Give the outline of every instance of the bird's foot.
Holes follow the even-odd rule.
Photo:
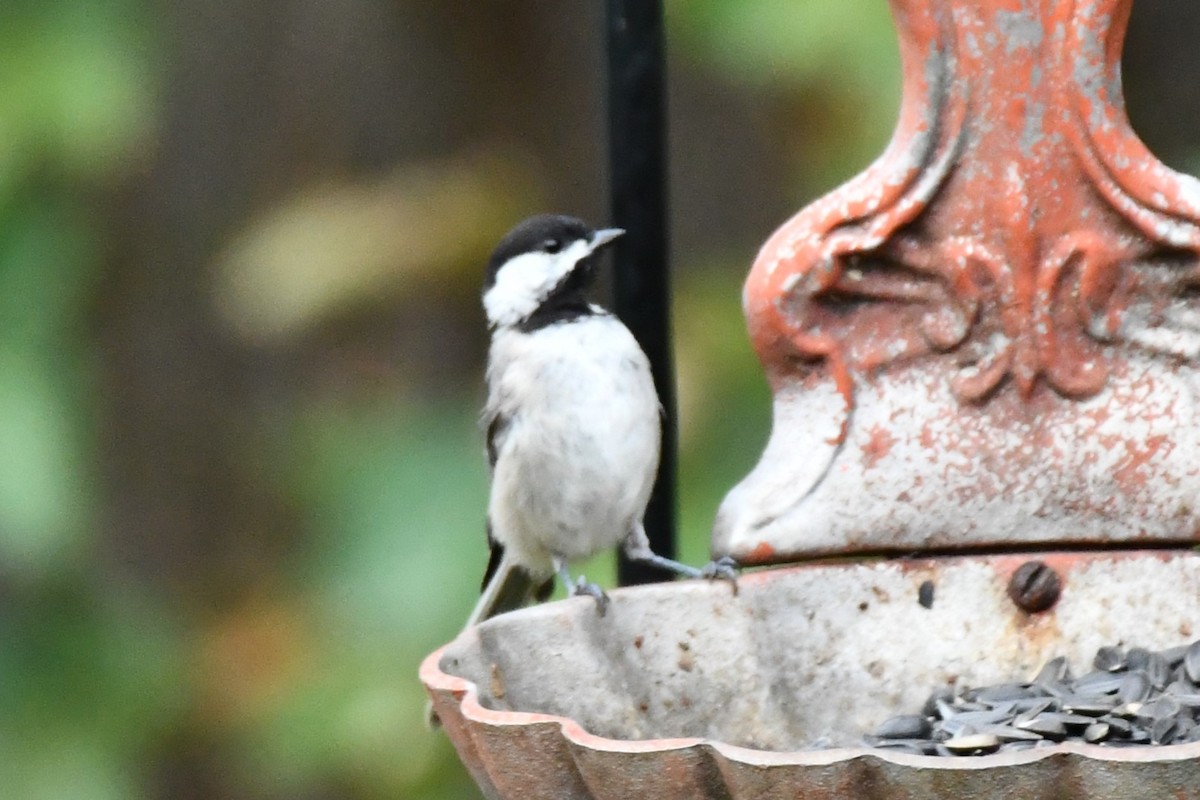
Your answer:
[[[740,566],[736,560],[729,556],[724,556],[709,563],[701,569],[701,577],[712,579],[721,579],[736,582],[738,570]]]
[[[585,595],[593,597],[596,602],[596,606],[599,616],[605,616],[610,602],[609,598],[602,588],[595,584],[587,581],[583,576],[579,576],[574,583],[569,584],[569,592],[572,597]]]
[[[712,580],[720,579],[729,581],[732,586],[734,595],[738,593],[737,572],[740,566],[736,560],[729,556],[724,556],[709,563],[700,570],[700,577]]]
[[[699,579],[719,579],[731,581],[735,595],[738,587],[736,582],[738,565],[734,559],[728,556],[712,561],[703,568],[699,569],[659,555],[653,552],[643,525],[639,520],[633,527],[624,544],[625,554],[630,560],[654,565],[662,569],[688,578]]]
[[[609,598],[602,588],[595,584],[589,582],[581,575],[577,579],[572,577],[565,559],[555,557],[553,562],[556,573],[566,589],[569,596],[573,597],[585,595],[595,598],[598,615],[603,616],[607,613]]]
[[[655,554],[646,547],[640,547],[636,545],[627,549],[626,554],[632,560],[652,564],[666,570],[687,578],[713,580],[718,579],[731,581],[735,595],[737,591],[736,577],[739,565],[733,558],[726,556],[710,562],[701,570]]]

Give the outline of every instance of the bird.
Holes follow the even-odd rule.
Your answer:
[[[642,521],[657,473],[661,443],[661,409],[648,360],[632,333],[614,314],[587,300],[587,291],[594,282],[601,253],[625,233],[621,228],[593,229],[576,217],[543,213],[520,222],[499,241],[486,266],[482,301],[491,336],[486,369],[487,397],[482,417],[491,479],[486,528],[490,554],[479,599],[465,627],[549,596],[556,575],[571,595],[591,595],[601,616],[607,611],[608,597],[600,587],[570,573],[570,564],[621,544],[629,559],[653,564],[682,576],[736,580],[736,562],[727,556],[698,569],[653,553]]]
[[[482,301],[491,337],[485,374],[487,396],[482,417],[491,482],[485,527],[490,551],[479,599],[464,625],[465,630],[494,616],[550,597],[557,576],[571,596],[593,596],[599,615],[605,615],[610,600],[602,588],[570,573],[570,564],[621,544],[628,558],[649,563],[690,578],[717,578],[731,581],[736,592],[736,561],[726,556],[698,569],[653,553],[642,521],[657,473],[661,444],[661,408],[647,358],[632,334],[615,315],[586,299],[602,252],[625,232],[618,228],[593,229],[576,217],[543,213],[520,222],[499,241],[486,267]],[[431,701],[425,708],[429,728],[440,724]]]

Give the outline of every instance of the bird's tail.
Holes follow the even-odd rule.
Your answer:
[[[537,578],[523,567],[516,564],[507,556],[502,556],[487,582],[477,603],[464,625],[465,630],[501,613],[518,609],[526,605],[533,599],[544,600],[553,589],[553,576]],[[426,703],[426,722],[432,729],[439,724],[431,703]]]
[[[553,587],[552,578],[548,580],[543,576],[539,579],[534,576],[525,568],[515,563],[505,554],[500,558],[499,563],[484,586],[480,597],[464,626],[464,630],[502,613],[518,609],[526,605],[534,598],[543,600]]]

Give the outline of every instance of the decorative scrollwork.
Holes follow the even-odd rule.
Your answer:
[[[1022,11],[997,10],[994,4],[896,0],[906,78],[899,126],[887,151],[864,174],[805,209],[772,236],[756,260],[745,290],[748,320],[759,355],[777,380],[799,361],[824,363],[851,410],[855,380],[917,358],[944,358],[953,365],[951,385],[960,402],[983,403],[1009,383],[1026,399],[1042,384],[1065,398],[1087,398],[1103,390],[1113,365],[1127,347],[1175,357],[1200,354],[1200,312],[1190,302],[1200,281],[1200,181],[1175,173],[1154,159],[1128,126],[1120,94],[1120,52],[1130,0],[1025,3]],[[980,30],[1003,34],[985,44]],[[991,68],[1003,53],[1004,70]]]

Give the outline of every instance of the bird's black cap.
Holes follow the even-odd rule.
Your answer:
[[[560,248],[574,241],[590,239],[595,231],[581,220],[568,215],[541,214],[523,220],[505,235],[494,250],[489,260],[485,277],[484,290],[491,288],[495,283],[497,273],[502,265],[512,258],[525,253],[552,248]]]

